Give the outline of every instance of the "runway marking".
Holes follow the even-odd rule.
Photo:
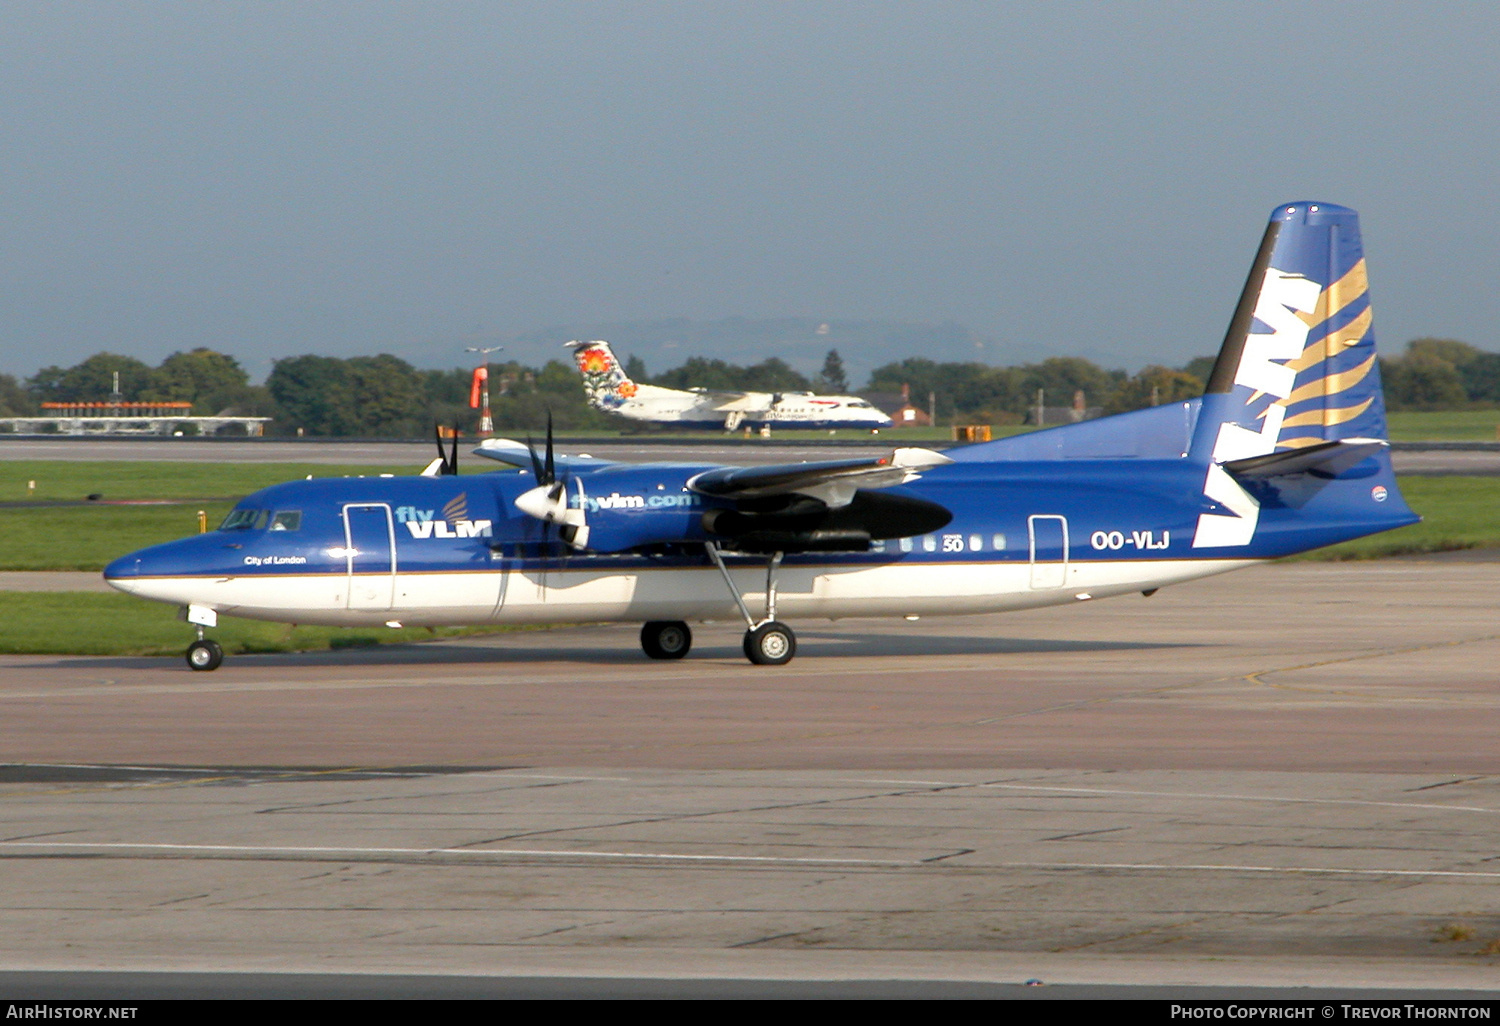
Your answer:
[[[1233,801],[1275,802],[1297,804],[1327,804],[1488,813],[1496,813],[1500,810],[1484,807],[1446,805],[1434,803],[1397,802],[1353,799],[1313,798],[1227,794],[1110,789],[1012,784],[985,783],[974,786],[998,789],[1056,791],[1063,792],[1185,798],[1204,798]]]
[[[435,856],[496,856],[530,858],[577,858],[611,860],[640,860],[736,863],[901,866],[916,866],[918,861],[859,858],[689,854],[570,850],[491,849],[306,846],[276,846],[181,844],[153,842],[40,842],[0,841],[0,848],[55,849],[107,852],[120,851],[151,851],[216,854],[325,856],[329,855],[426,857]]]
[[[982,788],[1105,795],[1180,798],[1300,804],[1327,804],[1484,813],[1500,813],[1500,809],[1484,807],[1427,803],[1380,801],[1356,799],[1318,798],[1214,793],[1208,792],[1183,792],[1093,788],[1035,784],[1017,784],[993,782],[956,782],[884,779],[872,779],[864,782],[875,784],[901,784],[915,786],[951,788]]]
[[[1220,864],[1097,863],[1005,862],[985,863],[985,867],[1052,869],[1064,870],[1083,869],[1151,871],[1238,872],[1277,874],[1291,874],[1463,878],[1500,879],[1500,872],[1489,871],[1387,869],[1348,867],[1299,867]]]
[[[519,858],[634,860],[803,865],[876,866],[911,868],[932,864],[932,860],[904,860],[718,855],[560,850],[417,848],[375,848],[300,846],[261,846],[115,842],[0,842],[0,848],[63,849],[106,853],[120,851],[165,851],[212,855],[399,856],[503,856]],[[1007,861],[962,866],[967,872],[977,868],[1072,870],[1115,870],[1157,872],[1244,872],[1265,874],[1500,879],[1500,871],[1244,865],[1240,864],[1096,863]]]

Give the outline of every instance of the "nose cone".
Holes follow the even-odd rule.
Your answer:
[[[136,579],[141,576],[142,553],[138,552],[121,557],[108,564],[103,571],[104,581],[116,589],[129,593],[136,593]]]
[[[116,589],[132,594],[164,601],[179,601],[184,582],[225,574],[229,568],[239,563],[239,547],[227,548],[222,534],[215,532],[157,545],[134,552],[113,561],[104,570],[104,580]]]
[[[549,485],[541,485],[524,492],[514,500],[515,506],[524,513],[546,522],[564,521],[568,506],[565,493],[560,483]]]

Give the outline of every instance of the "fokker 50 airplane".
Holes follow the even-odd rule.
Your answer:
[[[892,426],[891,419],[864,399],[845,395],[818,395],[807,392],[784,392],[774,393],[673,389],[637,383],[629,378],[606,341],[574,342],[567,343],[581,372],[588,401],[595,408],[635,420],[672,425],[677,427],[737,430],[741,428],[878,429]]]
[[[1275,209],[1202,398],[946,451],[898,448],[886,457],[746,468],[670,463],[635,465],[554,454],[550,431],[543,455],[518,442],[490,441],[475,452],[510,466],[494,473],[456,477],[456,448],[416,477],[295,481],[246,496],[217,531],[135,552],[108,565],[104,577],[122,591],[185,607],[200,636],[186,652],[190,667],[213,670],[223,652],[202,634],[221,614],[305,624],[408,625],[641,621],[641,645],[651,658],[680,659],[692,645],[689,622],[744,618],[744,652],[753,663],[783,664],[795,655],[795,634],[781,619],[976,613],[1080,602],[1155,589],[1416,522],[1392,475],[1358,217],[1346,207],[1295,202]]]

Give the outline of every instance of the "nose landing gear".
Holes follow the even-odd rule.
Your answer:
[[[205,627],[213,627],[217,625],[217,611],[210,607],[189,605],[180,612],[179,616],[194,625],[198,639],[190,645],[185,653],[185,659],[190,668],[195,671],[212,671],[220,666],[224,657],[223,649],[218,643],[205,637]]]
[[[222,663],[224,655],[222,648],[218,643],[210,639],[200,638],[188,647],[185,654],[186,661],[191,669],[195,671],[210,671],[215,669]]]

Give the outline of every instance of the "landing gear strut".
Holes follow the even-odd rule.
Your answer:
[[[685,622],[677,621],[652,621],[643,625],[641,632],[641,645],[646,655],[652,659],[667,660],[681,659],[689,652],[692,642],[691,630]]]
[[[783,665],[792,659],[796,651],[795,635],[791,628],[775,619],[776,587],[775,575],[784,554],[779,552],[774,554],[767,565],[766,606],[764,618],[758,621],[753,618],[730,577],[717,546],[712,542],[705,542],[705,548],[718,569],[748,626],[743,643],[744,654],[753,663],[759,665]]]

